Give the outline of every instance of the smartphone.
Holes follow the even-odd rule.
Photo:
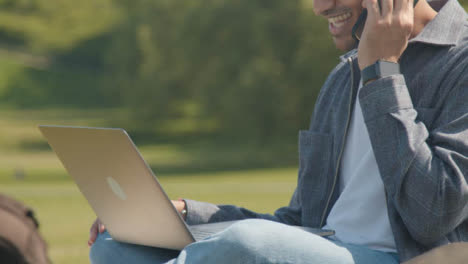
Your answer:
[[[361,14],[355,24],[352,29],[352,36],[353,38],[357,43],[358,44],[360,40],[360,36],[359,38],[358,33],[364,27],[367,16],[367,9],[363,9],[362,13]],[[381,8],[381,0],[378,0],[379,8],[380,10]],[[414,8],[418,2],[418,0],[414,0],[414,6],[413,4]]]

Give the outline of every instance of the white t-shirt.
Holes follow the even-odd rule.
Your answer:
[[[396,252],[396,248],[394,238],[389,221],[388,217],[385,193],[383,183],[379,172],[370,140],[359,103],[357,98],[348,133],[342,158],[339,181],[340,195],[337,201],[332,208],[324,228],[336,230],[336,238],[343,242],[354,244],[363,245],[373,249],[388,252]],[[361,83],[359,89],[363,86]]]

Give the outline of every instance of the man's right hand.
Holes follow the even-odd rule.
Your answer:
[[[104,232],[105,230],[105,226],[100,222],[99,218],[97,218],[92,225],[90,229],[90,234],[88,242],[88,246],[90,246],[95,242],[99,232],[99,234]]]

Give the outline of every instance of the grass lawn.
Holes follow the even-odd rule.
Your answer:
[[[0,110],[0,124],[3,128],[0,132],[0,192],[13,196],[34,208],[41,224],[41,231],[49,245],[49,253],[54,263],[88,263],[88,250],[87,243],[89,226],[96,217],[87,202],[70,179],[55,155],[47,146],[37,130],[37,124],[52,124],[106,126],[104,121],[113,113],[106,111],[86,111],[58,110],[24,111]],[[203,145],[194,145],[189,148],[168,144],[147,144],[141,145],[137,142],[143,155],[152,166],[170,197],[175,199],[180,197],[216,203],[239,205],[260,212],[270,213],[280,207],[288,204],[296,183],[296,168],[291,166],[272,168],[253,169],[242,164],[257,155],[260,160],[264,152],[252,152],[246,156],[238,157],[244,153],[241,148],[232,151],[216,159],[216,148],[207,148],[196,150]],[[219,162],[235,167],[237,163],[241,169],[233,170],[209,169],[209,164]],[[296,155],[292,153],[279,153],[283,155]],[[205,155],[210,157],[202,160]],[[203,166],[208,166],[204,172]],[[165,169],[158,170],[159,166]]]
[[[41,224],[41,231],[49,245],[49,252],[54,263],[87,263],[88,248],[86,244],[90,225],[96,216],[72,181],[54,182],[43,183],[13,182],[1,185],[2,192],[13,196],[23,201],[35,209]],[[181,197],[217,203],[236,204],[261,212],[272,212],[277,208],[287,204],[295,186],[296,181],[295,174],[295,169],[279,169],[273,170],[264,169],[260,170],[202,174],[198,175],[173,175],[159,179],[172,199]]]

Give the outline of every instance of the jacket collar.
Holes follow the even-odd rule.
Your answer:
[[[343,55],[340,56],[340,60],[343,62],[347,61],[349,57],[350,58],[354,58],[358,56],[357,55],[358,50],[356,49],[354,49],[348,52]]]
[[[455,0],[437,0],[429,2],[429,3],[438,13],[434,19],[428,23],[420,33],[414,38],[409,41],[409,43],[414,43],[418,42],[432,45],[447,46],[456,45],[467,25],[466,21],[468,17],[462,6]]]

